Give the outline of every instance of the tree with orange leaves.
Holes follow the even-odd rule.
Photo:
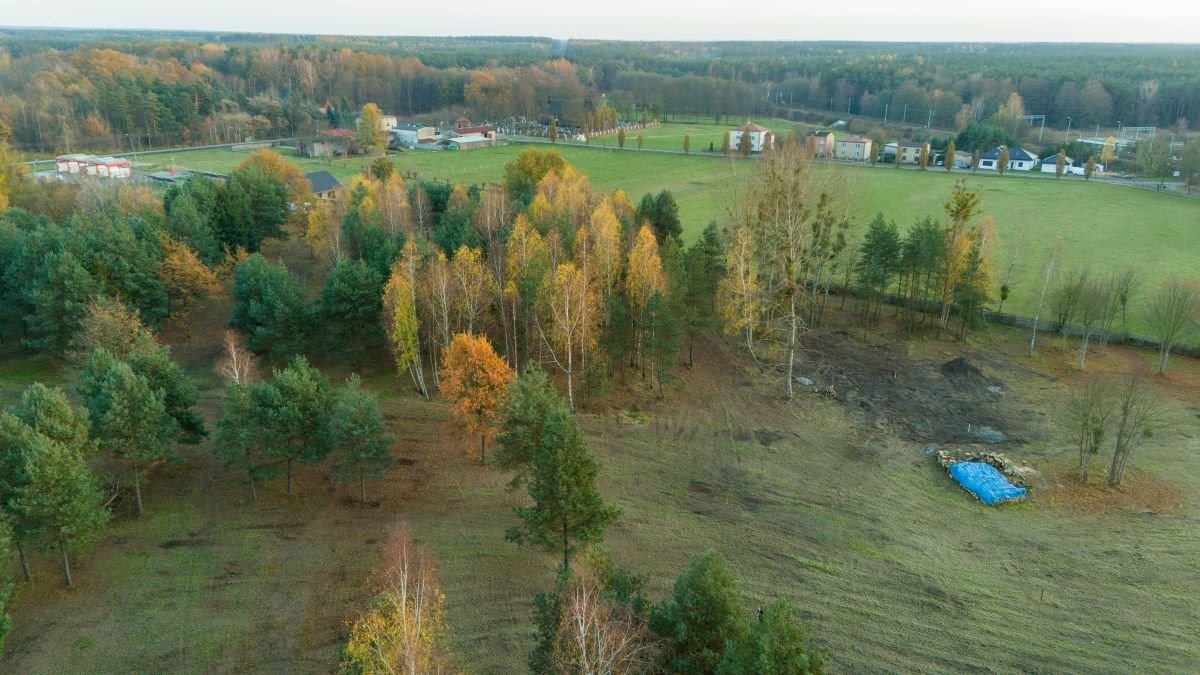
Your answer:
[[[496,436],[509,382],[514,378],[514,372],[496,352],[486,337],[463,332],[454,336],[449,346],[443,350],[440,390],[443,398],[453,403],[454,416],[468,433],[480,435],[481,463],[485,463],[487,440]]]
[[[164,233],[159,234],[164,257],[159,266],[157,274],[164,284],[168,298],[168,316],[175,309],[185,309],[188,302],[192,299],[202,297],[216,290],[218,286],[216,274],[201,262],[192,249]]]

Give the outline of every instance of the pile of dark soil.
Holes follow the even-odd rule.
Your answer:
[[[953,443],[972,442],[997,443],[1008,440],[1020,431],[1015,422],[1004,413],[1005,406],[996,392],[1003,392],[1003,383],[989,378],[964,356],[942,363],[916,360],[908,356],[903,345],[864,345],[845,332],[815,332],[804,335],[802,352],[796,363],[796,374],[814,380],[812,391],[825,394],[843,403],[857,416],[874,425],[888,428],[900,437],[919,442]],[[987,438],[979,437],[979,429],[986,429]]]

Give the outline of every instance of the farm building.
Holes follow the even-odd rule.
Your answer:
[[[327,157],[350,154],[358,136],[352,129],[331,129],[321,132],[314,140],[300,143],[299,151],[303,156],[314,158]]]
[[[448,140],[448,149],[453,150],[470,150],[494,145],[494,141],[486,136],[476,134],[470,135],[457,136]]]
[[[1036,156],[1021,148],[1010,148],[1007,170],[1028,171],[1033,170],[1039,161]],[[988,170],[995,171],[1004,146],[998,146],[980,156],[979,170]]]
[[[772,135],[769,129],[752,123],[747,122],[747,124],[729,131],[728,136],[730,149],[735,150],[739,147],[742,140],[743,134],[749,134],[751,152],[762,152],[763,148],[772,142]]]
[[[835,142],[834,156],[836,159],[854,161],[864,161],[870,159],[872,150],[872,143],[871,139],[860,136],[850,136]]]
[[[953,159],[953,168],[958,169],[971,169],[974,161],[973,153],[962,151],[955,151]]]
[[[835,152],[835,137],[832,131],[809,131],[806,137],[807,148],[817,157],[833,157]]]
[[[478,126],[473,126],[457,127],[450,133],[452,137],[480,135],[494,141],[496,136],[496,128],[489,125],[482,125]]]
[[[393,142],[396,146],[407,147],[411,147],[415,146],[419,143],[430,141],[436,138],[436,129],[433,127],[411,123],[404,123],[396,126],[391,133]]]
[[[57,174],[66,174],[95,176],[105,178],[127,178],[132,174],[131,163],[128,159],[113,157],[97,157],[92,155],[78,154],[57,156],[55,162]]]
[[[305,173],[305,178],[309,180],[313,196],[318,199],[327,200],[334,199],[342,187],[337,178],[327,171],[317,171]]]

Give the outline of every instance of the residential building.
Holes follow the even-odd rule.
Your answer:
[[[829,131],[809,131],[806,137],[806,142],[810,151],[814,156],[824,158],[833,157],[835,152],[835,137],[833,132]]]
[[[399,123],[397,116],[389,114],[385,114],[381,116],[380,121],[382,127],[385,133],[389,133],[397,127]]]
[[[872,143],[871,139],[860,136],[850,136],[836,141],[833,155],[836,159],[852,161],[866,161],[870,160],[872,151]]]
[[[740,145],[744,134],[748,134],[750,139],[750,146],[751,152],[757,153],[762,152],[763,148],[769,146],[772,142],[772,135],[769,129],[749,122],[744,125],[728,132],[729,145],[731,152],[736,152]]]
[[[1032,170],[1040,163],[1036,156],[1019,147],[1009,149],[1009,159],[1006,170],[1028,171]],[[1004,146],[998,146],[980,155],[979,170],[997,171],[997,166]]]
[[[336,177],[327,171],[318,171],[305,173],[305,178],[308,179],[311,185],[311,192],[315,198],[323,200],[330,200],[335,198],[340,191],[342,186]]]
[[[1040,164],[1042,173],[1056,174],[1057,170],[1057,154],[1053,154],[1042,159]],[[1074,165],[1074,160],[1068,156],[1064,158],[1064,174],[1071,174],[1071,169]]]
[[[421,125],[413,123],[404,123],[396,126],[392,131],[392,137],[394,145],[405,147],[413,147],[419,143],[433,141],[436,137],[436,128],[429,126]]]
[[[953,168],[958,169],[971,169],[973,165],[974,157],[972,152],[957,151],[954,153],[953,164]]]
[[[909,164],[916,165],[920,163],[920,157],[923,149],[928,157],[930,148],[929,143],[924,142],[906,141],[898,141],[896,144],[896,162],[902,164]]]

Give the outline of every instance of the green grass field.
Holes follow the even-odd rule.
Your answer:
[[[942,217],[942,206],[956,179],[964,178],[969,188],[981,192],[983,213],[994,218],[1001,242],[996,255],[996,281],[1015,256],[1018,265],[1008,306],[1013,312],[1031,315],[1036,303],[1041,265],[1059,237],[1066,244],[1058,263],[1059,271],[1092,264],[1102,271],[1127,265],[1137,269],[1145,290],[1169,276],[1194,274],[1200,243],[1200,200],[1101,182],[1019,175],[977,175],[865,166],[821,165],[819,170],[832,172],[831,183],[841,191],[858,231],[879,211],[905,228],[925,216]],[[669,189],[678,201],[686,239],[696,236],[709,221],[729,222],[729,206],[755,168],[750,162],[707,156],[681,156],[629,150],[615,152],[559,145],[556,149],[589,178],[595,189],[606,191],[622,188],[636,202],[643,193]],[[505,164],[527,146],[515,144],[466,152],[406,152],[393,157],[398,168],[423,178],[470,184],[499,180]],[[221,172],[230,170],[245,155],[223,150],[185,153],[175,158],[178,166]],[[326,169],[344,180],[361,169],[363,159],[333,163],[295,158],[306,171]],[[1135,315],[1133,325],[1137,329],[1142,323]]]

